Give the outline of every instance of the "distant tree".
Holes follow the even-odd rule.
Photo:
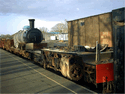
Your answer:
[[[47,33],[48,29],[45,27],[40,27],[39,30],[43,33]]]
[[[53,27],[51,28],[51,32],[60,32],[61,33],[62,32],[65,25],[63,23],[59,23],[57,24]]]
[[[68,24],[66,19],[65,18],[65,23],[64,32],[67,33],[68,33]]]
[[[59,23],[55,25],[55,26],[51,28],[51,32],[60,32],[60,33],[64,32],[68,30],[67,21],[65,19],[65,23]]]

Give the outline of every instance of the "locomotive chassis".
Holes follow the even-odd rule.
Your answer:
[[[54,69],[56,71],[60,71],[62,74],[64,76],[71,80],[76,81],[78,81],[82,79],[83,78],[85,82],[92,83],[98,87],[99,82],[100,83],[104,83],[103,88],[105,92],[112,92],[113,90],[114,84],[113,82],[114,78],[113,73],[113,58],[112,60],[113,51],[109,51],[103,52],[100,53],[100,57],[102,57],[100,61],[98,62],[95,61],[96,52],[76,52],[59,49],[54,48],[50,48],[44,47],[47,45],[42,45],[44,46],[43,49],[37,50],[23,50],[16,48],[12,47],[7,51],[9,51],[20,56],[22,56],[26,58],[34,61],[34,62],[38,63],[44,67],[45,69],[48,68]],[[105,65],[110,64],[108,63],[112,64],[112,65],[108,66]],[[97,72],[102,70],[103,68],[103,71],[99,73]],[[99,70],[97,70],[98,64],[99,66]],[[101,75],[99,74],[103,74],[102,77],[99,76]],[[102,72],[106,71],[105,74]],[[109,69],[108,73],[106,70],[108,70]],[[4,49],[8,50],[5,48],[4,48]],[[102,69],[100,69],[101,67]],[[80,74],[79,72],[80,70]],[[110,73],[110,77],[109,75]],[[100,79],[101,78],[101,82]],[[103,67],[104,66],[106,67]]]

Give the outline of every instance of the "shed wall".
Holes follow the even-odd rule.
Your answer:
[[[101,44],[108,44],[109,47],[112,47],[112,32],[111,13],[112,12],[98,15],[85,18],[83,18],[71,21],[68,21],[68,38],[69,42],[68,45],[72,47],[72,46],[77,45],[88,46],[92,47],[96,46],[96,41],[97,41]]]

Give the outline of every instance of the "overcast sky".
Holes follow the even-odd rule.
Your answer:
[[[0,0],[0,35],[3,34],[13,34],[22,29],[24,25],[29,25],[29,23],[28,19],[32,19],[31,18],[35,19],[35,27],[37,28],[42,27],[46,27],[50,30],[55,24],[62,22],[64,22],[65,18],[67,20],[71,20],[85,17],[99,14],[107,12],[111,12],[114,9],[125,7],[125,0]]]

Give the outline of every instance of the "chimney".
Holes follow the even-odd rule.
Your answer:
[[[35,19],[29,19],[30,27],[30,29],[34,28],[34,23]]]

